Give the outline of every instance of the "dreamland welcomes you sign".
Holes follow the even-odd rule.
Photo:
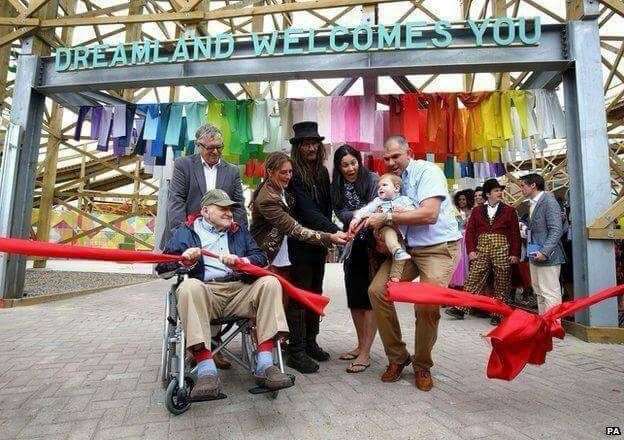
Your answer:
[[[364,24],[351,28],[335,26],[328,30],[312,30],[290,29],[268,33],[250,33],[252,52],[245,55],[254,57],[333,53],[356,51],[404,50],[453,47],[452,24],[447,21],[437,21],[432,23],[416,22],[373,26]],[[145,40],[128,44],[102,45],[87,47],[58,48],[55,53],[55,69],[60,72],[66,71],[160,63],[171,63],[206,60],[225,60],[233,56],[237,46],[244,40],[236,39],[229,32],[210,36],[202,36],[189,38],[181,37],[176,41],[167,43],[151,40]],[[474,48],[491,45],[503,47],[513,45],[538,45],[541,37],[541,23],[539,18],[521,18],[499,17],[480,21],[468,20],[465,25],[473,39]],[[244,43],[249,45],[249,37]]]

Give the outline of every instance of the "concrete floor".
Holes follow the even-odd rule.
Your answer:
[[[387,385],[378,380],[387,363],[379,339],[374,343],[372,367],[362,374],[345,374],[346,363],[336,359],[341,352],[353,347],[355,336],[345,299],[340,266],[329,265],[325,291],[333,300],[321,325],[320,344],[332,354],[332,360],[323,364],[318,375],[296,375],[296,386],[282,392],[276,401],[247,393],[252,381],[238,368],[222,373],[227,400],[195,404],[183,416],[170,416],[163,404],[164,393],[158,381],[163,310],[163,295],[170,283],[161,280],[41,305],[0,310],[0,439],[25,438],[58,439],[108,439],[129,438],[158,439],[326,439],[330,438],[493,439],[603,439],[607,425],[624,428],[624,346],[588,344],[572,337],[559,341],[543,367],[528,366],[513,383],[485,379],[485,368],[489,352],[488,343],[480,336],[491,328],[486,320],[473,318],[454,322],[443,317],[434,356],[434,391],[422,393],[413,386],[413,373],[407,370],[400,381]],[[413,310],[407,305],[399,305],[399,312],[409,349],[413,343]]]

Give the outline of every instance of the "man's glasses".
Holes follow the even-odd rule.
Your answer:
[[[205,150],[209,152],[220,152],[223,150],[224,146],[223,144],[215,145],[205,145],[201,143],[197,143],[198,146]]]

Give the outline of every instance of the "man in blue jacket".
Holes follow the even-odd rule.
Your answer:
[[[291,379],[273,364],[272,352],[274,339],[288,330],[282,303],[282,288],[276,277],[266,276],[253,280],[246,278],[234,270],[237,259],[242,258],[247,262],[260,267],[267,265],[267,257],[257,246],[246,227],[233,223],[232,208],[238,205],[222,190],[214,189],[207,192],[201,202],[201,213],[188,219],[187,223],[175,229],[165,248],[165,253],[181,255],[190,268],[189,277],[177,288],[178,311],[186,336],[186,348],[192,352],[197,364],[198,380],[191,392],[191,398],[199,400],[218,396],[221,387],[217,369],[210,350],[211,334],[210,319],[228,316],[247,316],[255,318],[258,344],[257,365],[254,375],[258,384],[271,389],[279,389],[291,385]],[[160,273],[176,269],[167,262],[156,267]],[[219,255],[218,259],[202,255],[202,248]]]

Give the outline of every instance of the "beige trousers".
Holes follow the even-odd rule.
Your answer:
[[[271,339],[279,332],[289,332],[282,303],[282,288],[277,278],[270,276],[265,276],[255,280],[251,285],[240,282],[211,282],[205,283],[197,279],[188,279],[181,283],[177,290],[178,304],[178,311],[186,336],[186,344],[187,348],[203,343],[206,348],[210,350],[211,334],[210,319],[231,316],[237,316],[255,318],[258,343]]]
[[[369,286],[369,294],[377,322],[380,335],[387,357],[391,363],[403,363],[410,356],[402,339],[401,329],[394,304],[386,299],[386,283],[388,282],[391,265],[391,259],[387,259],[381,266]],[[447,287],[455,268],[459,253],[459,242],[450,242],[437,245],[410,249],[412,259],[406,262],[401,278],[404,281],[410,281],[420,276],[419,281]],[[439,306],[420,306],[415,306],[416,325],[413,363],[415,368],[430,369],[433,364],[431,352],[436,341],[438,324],[440,317]]]
[[[550,308],[561,303],[562,299],[561,287],[559,280],[561,265],[538,265],[529,263],[530,270],[531,282],[533,290],[537,298],[538,310],[541,315]]]

